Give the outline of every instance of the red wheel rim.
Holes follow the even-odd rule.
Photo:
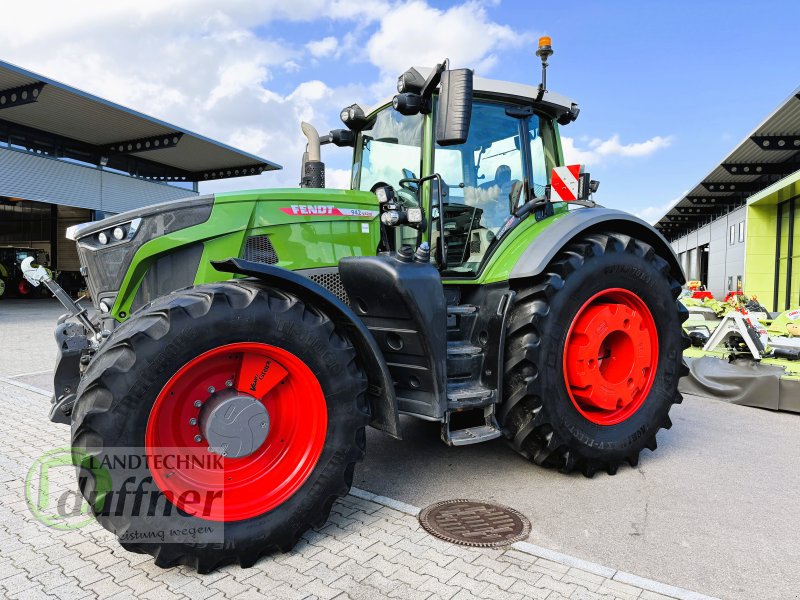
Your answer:
[[[145,449],[153,479],[170,502],[185,512],[213,521],[236,521],[255,517],[280,505],[293,495],[306,480],[317,463],[325,443],[327,424],[327,406],[320,384],[308,366],[291,352],[263,343],[242,342],[222,346],[208,351],[191,360],[172,376],[156,399],[148,419],[145,437]],[[211,453],[207,440],[195,441],[202,429],[191,421],[199,418],[200,408],[194,405],[196,401],[207,402],[212,387],[216,390],[232,389],[255,398],[264,405],[269,416],[269,431],[265,441],[250,455],[237,458],[224,457]],[[175,461],[165,460],[172,452],[188,460],[191,468],[175,468]]]
[[[620,288],[611,288],[593,295],[579,309],[567,333],[563,365],[564,377],[568,393],[576,409],[588,420],[599,425],[614,425],[629,418],[642,406],[653,385],[658,361],[658,335],[654,319],[646,304],[633,292]]]
[[[31,289],[31,288],[30,284],[26,281],[24,280],[20,280],[17,287],[18,288],[18,292],[22,295],[28,295]]]

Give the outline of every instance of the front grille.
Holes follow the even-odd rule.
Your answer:
[[[341,280],[338,270],[329,272],[307,275],[309,279],[310,279],[332,293],[346,304],[349,305],[349,299]]]
[[[244,259],[250,261],[258,263],[272,265],[278,263],[278,256],[267,234],[247,237],[244,253]]]

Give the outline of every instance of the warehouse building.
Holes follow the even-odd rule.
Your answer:
[[[771,311],[783,311],[800,306],[800,88],[770,115],[700,182],[666,212],[655,225],[670,242],[678,255],[688,279],[701,281],[720,300],[729,292],[742,290],[749,296],[754,296]]]
[[[50,266],[64,273],[76,273],[79,267],[75,245],[64,238],[66,227],[143,206],[198,194],[198,182],[256,174],[281,167],[273,163],[7,63],[0,61],[0,246],[10,255],[13,248],[35,248],[48,258]]]

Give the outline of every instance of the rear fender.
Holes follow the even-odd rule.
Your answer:
[[[537,236],[520,257],[509,276],[510,280],[533,277],[542,273],[558,252],[584,234],[595,232],[615,232],[633,237],[649,244],[669,264],[672,276],[682,284],[685,283],[684,273],[672,248],[660,232],[644,221],[630,214],[617,210],[597,207],[573,210],[565,217],[556,221]]]
[[[371,418],[370,425],[400,440],[399,415],[393,382],[387,366],[375,340],[367,328],[348,306],[327,290],[309,279],[285,269],[235,258],[230,258],[223,261],[213,261],[212,264],[218,271],[243,275],[255,278],[269,285],[288,292],[296,296],[301,300],[319,308],[343,331],[347,334],[355,349],[368,378],[367,396],[371,410]]]

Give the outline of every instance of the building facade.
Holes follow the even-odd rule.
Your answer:
[[[13,65],[0,61],[0,247],[32,248],[43,251],[51,266],[62,272],[77,271],[79,267],[75,245],[65,239],[64,232],[69,226],[152,204],[197,195],[199,181],[258,174],[281,167],[271,162]]]
[[[769,116],[694,188],[672,206],[655,224],[671,243],[683,267],[688,280],[700,280],[717,299],[732,291],[743,291],[749,296],[754,296],[771,311],[782,311],[800,307],[800,93],[796,91]]]

